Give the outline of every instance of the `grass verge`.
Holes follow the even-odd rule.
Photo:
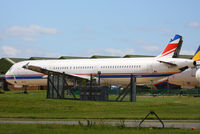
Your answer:
[[[137,103],[129,102],[102,102],[86,101],[68,100],[50,99],[46,99],[46,91],[31,91],[27,94],[23,94],[17,93],[20,91],[10,91],[0,95],[0,118],[32,118],[55,119],[93,119],[91,118],[98,119],[140,119],[145,117],[148,112],[152,110],[152,111],[156,112],[161,119],[177,119],[179,120],[184,119],[189,120],[187,119],[191,119],[200,120],[200,97],[165,97],[137,97]],[[150,118],[154,119],[154,116],[150,116]]]

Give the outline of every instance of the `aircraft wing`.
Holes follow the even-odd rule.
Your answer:
[[[152,84],[155,86],[162,83],[166,81],[168,81],[168,77],[165,77],[161,79],[153,82]]]
[[[86,76],[71,74],[68,74],[59,72],[46,69],[42,68],[38,66],[30,65],[27,64],[23,66],[23,68],[31,70],[37,72],[47,75],[49,74],[49,72],[57,73],[58,74],[62,74],[63,76],[63,74],[69,79],[74,79],[74,78],[78,80],[90,80],[90,76],[86,75]]]
[[[153,89],[157,89],[157,85],[158,85],[166,81],[168,81],[168,77],[164,77],[164,78],[154,81],[150,82],[152,83],[147,83],[146,85],[151,88]]]

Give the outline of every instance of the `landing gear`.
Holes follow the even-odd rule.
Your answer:
[[[27,90],[27,86],[23,86],[24,90],[23,94],[24,92],[24,94],[28,94]]]

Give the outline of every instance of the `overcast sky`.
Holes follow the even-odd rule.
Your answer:
[[[177,34],[183,35],[183,45],[181,53],[193,55],[194,52],[200,44],[200,0],[136,0],[55,0],[0,0],[0,58],[5,57],[29,57],[36,56],[41,57],[78,56],[107,55],[123,56],[127,54],[150,55],[158,55],[164,48],[171,38],[172,38]]]

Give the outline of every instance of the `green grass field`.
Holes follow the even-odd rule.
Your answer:
[[[102,119],[106,118],[113,119],[140,119],[144,117],[148,112],[152,110],[157,113],[160,118],[163,119],[200,119],[200,97],[137,97],[137,103],[129,102],[102,102],[86,101],[68,100],[50,99],[46,99],[46,91],[31,91],[27,94],[22,94],[16,93],[20,91],[10,91],[0,95],[0,118],[39,118],[52,119],[57,118],[72,119],[76,118],[81,119],[93,119],[91,118]],[[152,115],[151,118],[155,118]]]
[[[111,134],[109,133],[118,134],[161,134],[159,133],[166,134],[199,134],[200,132],[200,130],[182,129],[163,129],[143,128],[142,129],[136,128],[124,128],[120,127],[104,126],[90,126],[92,127],[84,126],[74,126],[66,125],[48,124],[0,124],[0,134],[45,134],[90,134]]]

